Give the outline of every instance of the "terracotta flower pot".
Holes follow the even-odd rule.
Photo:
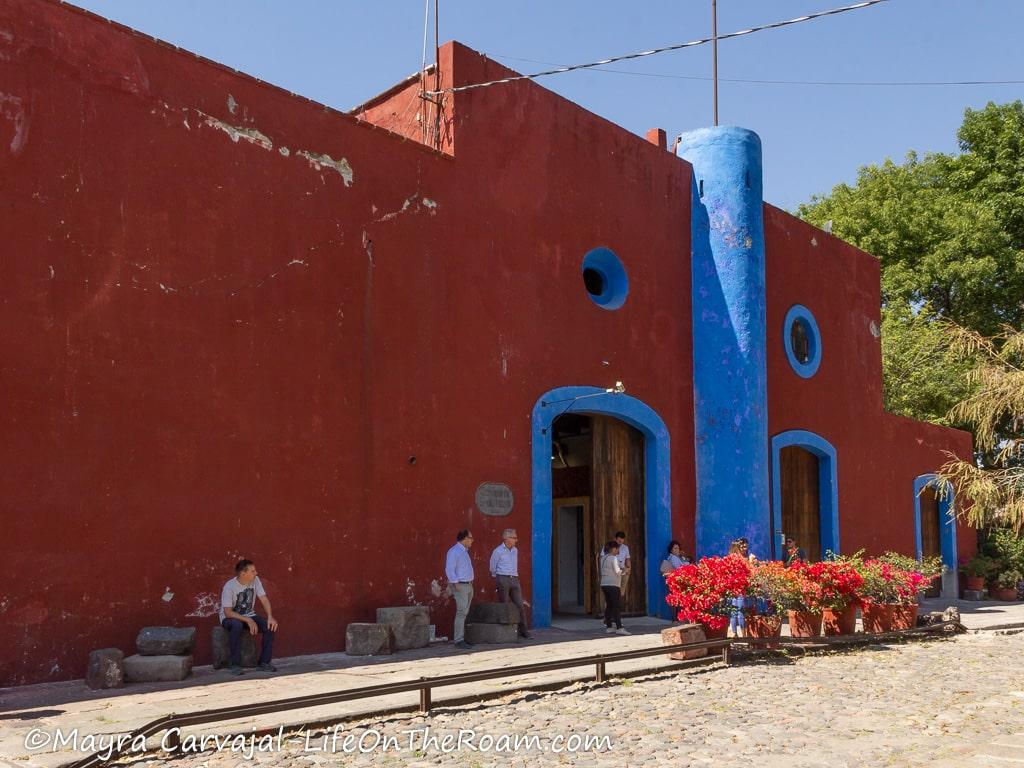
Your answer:
[[[985,588],[985,580],[983,576],[975,576],[967,575],[965,578],[965,589],[972,591],[983,591]]]
[[[778,638],[781,633],[781,625],[782,621],[780,616],[772,616],[750,615],[746,617],[746,633],[749,638]],[[759,648],[777,649],[780,647],[779,643],[770,643],[762,645],[755,646]]]
[[[864,632],[869,633],[879,633],[892,631],[893,625],[893,610],[896,606],[888,604],[878,603],[866,603],[863,607],[862,612]]]
[[[896,631],[910,629],[916,627],[918,612],[918,605],[914,604],[912,605],[900,605],[892,606],[892,630]]]
[[[1004,588],[995,586],[989,587],[989,594],[992,599],[1002,601],[1013,601],[1017,600],[1017,590],[1014,588]]]
[[[854,634],[856,630],[856,613],[857,607],[854,603],[850,603],[843,611],[839,612],[828,609],[824,610],[822,617],[823,628],[825,636],[848,635]]]
[[[718,629],[714,629],[705,624],[702,623],[701,626],[704,632],[706,639],[709,640],[725,639],[727,637],[728,629],[728,624]]]
[[[822,615],[809,612],[789,610],[788,615],[791,636],[796,637],[817,637],[821,635]]]

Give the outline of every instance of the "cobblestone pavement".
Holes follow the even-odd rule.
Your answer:
[[[333,729],[284,738],[283,749],[256,750],[251,759],[222,749],[167,761],[156,759],[135,760],[134,768],[224,768],[254,764],[286,768],[318,768],[329,765],[462,766],[605,765],[709,766],[903,766],[1024,765],[1024,635],[979,634],[893,646],[876,646],[822,655],[778,657],[772,660],[649,675],[600,685],[580,683],[551,693],[519,693],[481,705],[446,708],[430,715],[350,722]],[[590,747],[581,742],[587,739],[610,739]],[[515,748],[514,739],[539,739]],[[359,755],[359,741],[368,752]]]

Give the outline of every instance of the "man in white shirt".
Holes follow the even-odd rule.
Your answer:
[[[230,665],[229,672],[235,676],[243,673],[240,660],[242,631],[246,629],[251,635],[262,634],[263,638],[258,669],[271,672],[278,671],[271,661],[274,635],[279,625],[272,615],[271,604],[259,579],[252,560],[242,559],[235,566],[236,576],[225,584],[222,590],[220,617],[222,626],[229,632]],[[255,613],[255,598],[260,600],[267,614],[265,619]]]
[[[453,633],[453,641],[456,646],[463,648],[469,648],[473,646],[465,640],[464,633],[465,624],[473,594],[474,571],[468,551],[474,541],[470,531],[464,529],[457,532],[456,543],[447,551],[445,569],[449,593],[454,597],[456,605]]]
[[[518,550],[516,546],[518,538],[515,529],[506,529],[503,533],[503,543],[492,552],[489,565],[489,570],[497,585],[499,601],[503,603],[513,602],[519,610],[519,633],[522,638],[531,638],[526,620],[525,606],[522,597],[518,573]]]
[[[617,531],[614,537],[619,546],[619,553],[617,557],[621,571],[622,569],[620,592],[623,603],[625,602],[627,591],[627,587],[631,571],[631,563],[629,547],[625,544],[626,536],[623,531]]]

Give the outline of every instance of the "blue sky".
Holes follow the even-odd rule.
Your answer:
[[[76,0],[75,4],[331,106],[346,110],[419,69],[422,54],[424,0]],[[721,78],[804,81],[879,81],[1024,80],[1024,47],[1012,42],[1024,27],[1024,0],[892,0],[874,7],[720,43]],[[955,152],[955,134],[965,108],[1023,98],[1023,85],[885,87],[877,86],[776,85],[722,82],[720,92],[721,123],[748,126],[762,135],[765,157],[765,198],[788,209],[840,182],[855,180],[858,166],[887,158],[902,159],[907,150]],[[548,67],[507,57],[563,64],[584,62],[707,36],[710,24],[710,0],[647,0],[641,4],[600,0],[520,0],[512,4],[478,0],[441,0],[441,40],[456,39],[524,73]],[[711,75],[710,45],[612,66],[641,75],[586,71],[543,78],[541,84],[636,133],[663,126],[670,134],[711,124],[711,84],[701,78]],[[717,0],[720,33],[849,4],[851,0]]]

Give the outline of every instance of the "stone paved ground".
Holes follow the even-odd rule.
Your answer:
[[[581,683],[552,693],[513,694],[488,704],[444,709],[426,717],[399,717],[341,725],[335,753],[330,752],[332,732],[316,732],[285,742],[284,749],[255,754],[250,761],[230,752],[209,752],[173,760],[137,759],[132,768],[224,768],[254,764],[284,768],[318,768],[329,765],[462,766],[606,765],[723,766],[905,766],[1024,765],[1024,635],[985,634],[801,657],[782,657],[773,661],[654,674],[603,685]],[[500,737],[539,737],[541,745],[509,754],[462,748],[445,753],[443,736],[455,738],[461,729],[478,749],[494,738],[492,749],[504,745]],[[611,750],[556,752],[572,738],[611,738]],[[346,735],[368,747],[394,737],[399,746],[362,754],[344,752]],[[424,729],[439,740],[423,746]]]

